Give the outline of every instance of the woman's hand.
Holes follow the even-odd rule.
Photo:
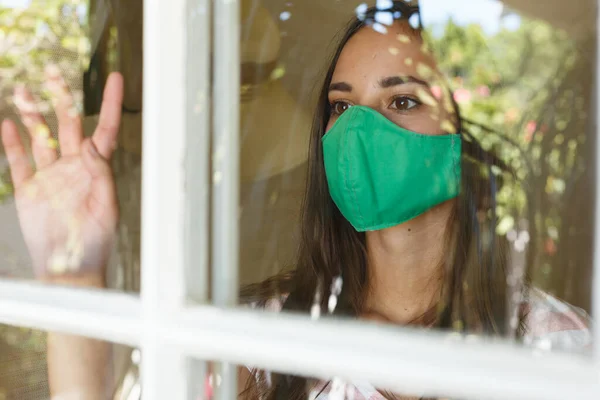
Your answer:
[[[73,98],[57,67],[51,66],[46,71],[47,79],[46,86],[51,94],[58,121],[58,143],[53,139],[43,118],[37,110],[32,95],[24,88],[16,88],[15,93],[15,103],[31,138],[31,146],[36,169],[34,170],[14,122],[5,119],[2,125],[2,140],[10,167],[15,193],[16,206],[23,235],[31,256],[36,277],[44,279],[60,279],[66,277],[91,277],[96,280],[103,280],[105,267],[109,257],[118,219],[118,210],[115,187],[109,160],[115,148],[121,115],[123,92],[123,80],[120,74],[114,73],[109,76],[106,86],[97,129],[91,138],[83,138],[81,118],[75,107]],[[60,158],[57,151],[57,144],[60,150]]]

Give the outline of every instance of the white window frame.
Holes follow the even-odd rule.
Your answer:
[[[401,392],[425,392],[430,395],[471,399],[526,399],[530,400],[600,399],[600,352],[590,359],[550,353],[536,354],[508,342],[458,339],[441,333],[370,326],[352,321],[311,321],[308,316],[274,315],[233,308],[237,294],[238,177],[239,67],[239,0],[144,0],[144,110],[142,240],[142,296],[102,291],[47,286],[37,283],[0,280],[0,323],[80,335],[138,347],[142,350],[142,387],[144,400],[189,399],[191,385],[203,377],[204,363],[190,360],[220,360],[223,381],[218,398],[233,400],[236,386],[235,364],[245,365],[314,377],[369,380],[373,385]],[[213,189],[213,306],[207,305],[209,152],[209,63],[211,8],[214,8],[214,38],[213,171],[216,183]],[[593,306],[596,321],[600,316],[600,213],[596,212]],[[594,330],[595,343],[600,343],[600,330]],[[596,200],[600,199],[600,185],[596,185]],[[600,139],[595,153],[600,155]],[[600,182],[600,166],[596,178]]]

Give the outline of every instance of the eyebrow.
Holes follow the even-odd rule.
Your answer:
[[[428,83],[420,79],[416,78],[412,76],[392,76],[381,79],[379,82],[379,86],[382,88],[387,88],[408,83],[415,83],[420,84],[425,86],[429,86]]]
[[[334,91],[351,92],[353,87],[349,84],[345,82],[335,82],[337,83],[332,83],[329,87],[328,91]]]
[[[430,85],[426,82],[413,76],[391,76],[379,80],[379,86],[382,88],[388,88],[409,83],[415,83],[426,86]],[[351,85],[345,82],[335,82],[330,85],[328,90],[330,91],[352,92],[353,89]]]

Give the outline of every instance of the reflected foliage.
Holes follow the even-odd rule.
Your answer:
[[[579,306],[589,307],[590,293],[593,182],[592,144],[588,117],[593,78],[593,40],[576,42],[564,33],[543,22],[521,19],[519,26],[513,30],[504,29],[490,36],[478,25],[459,26],[450,20],[444,27],[430,27],[429,41],[440,67],[450,78],[455,99],[467,121],[466,126],[487,151],[492,149],[514,170],[514,179],[508,179],[499,191],[497,208],[498,218],[497,232],[512,238],[516,252],[526,252],[526,264],[529,276],[533,283]]]
[[[27,7],[22,9],[0,7],[0,118],[14,117],[12,95],[15,85],[25,84],[35,91],[40,109],[52,122],[51,109],[47,95],[41,88],[42,84],[44,67],[50,63],[58,64],[67,78],[81,76],[81,72],[89,63],[88,12],[89,0],[33,0]],[[35,400],[49,398],[45,348],[45,333],[25,328],[0,325],[0,399]],[[9,174],[6,165],[1,163],[0,178],[0,202],[6,201],[12,194]],[[80,103],[83,97],[82,91],[76,92]]]
[[[0,117],[5,118],[13,115],[12,93],[16,85],[25,84],[36,91],[40,111],[47,115],[51,110],[47,93],[42,88],[44,66],[53,63],[59,65],[67,78],[81,75],[81,70],[89,64],[88,11],[88,0],[33,0],[26,8],[12,8],[0,7]],[[0,175],[0,201],[4,201],[12,192],[8,173],[5,166]],[[83,93],[77,89],[74,93],[78,103],[82,103]]]

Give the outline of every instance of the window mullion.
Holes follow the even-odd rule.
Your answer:
[[[187,366],[181,359],[165,350],[158,331],[169,315],[182,309],[185,304],[185,230],[184,226],[185,206],[185,194],[186,90],[186,42],[187,2],[183,0],[166,1],[160,0],[144,0],[143,156],[142,165],[142,210],[141,293],[143,324],[141,378],[144,400],[162,400],[168,398],[180,398],[172,395],[186,393]]]
[[[173,318],[169,323],[161,327],[161,334],[171,347],[183,349],[191,356],[208,360],[220,360],[238,365],[248,365],[262,369],[295,375],[327,379],[337,376],[350,381],[370,382],[376,387],[386,388],[399,393],[422,393],[432,397],[501,400],[511,399],[532,400],[564,400],[575,396],[579,399],[600,399],[600,383],[592,360],[568,354],[552,353],[518,346],[512,343],[446,333],[368,324],[363,321],[343,320],[325,320],[313,321],[307,316],[283,314],[273,315],[268,313],[235,309],[222,310],[211,307],[198,307]]]
[[[210,136],[210,48],[211,28],[210,16],[211,0],[187,0],[186,66],[186,104],[185,109],[186,155],[185,172],[186,176],[185,221],[185,263],[186,297],[196,303],[204,303],[208,301],[209,217],[208,211],[209,197],[209,164]]]
[[[0,323],[48,331],[65,333],[84,336],[131,346],[138,346],[142,327],[140,302],[138,297],[133,295],[96,290],[88,290],[77,288],[45,285],[35,282],[22,282],[3,279],[0,282]]]
[[[212,267],[213,299],[215,306],[232,307],[237,303],[238,294],[239,222],[239,137],[240,49],[239,0],[214,0],[214,84],[213,97],[214,101],[213,118],[213,174]],[[237,398],[237,369],[232,365],[221,363],[214,366],[220,384],[216,389],[216,400],[228,400]]]
[[[186,0],[187,13],[186,30],[186,108],[186,160],[185,164],[186,184],[185,215],[185,268],[186,298],[199,305],[208,302],[209,216],[208,210],[209,198],[209,183],[210,119],[210,63],[211,33],[211,0]],[[187,359],[181,355],[177,362],[184,362],[187,372],[186,378],[187,393],[184,398],[195,399],[204,395],[204,385],[207,374],[207,363],[203,360]]]
[[[214,72],[213,147],[213,220],[212,229],[213,251],[213,301],[216,306],[236,306],[238,290],[239,198],[239,100],[240,96],[239,15],[239,2],[235,0],[214,0]]]

